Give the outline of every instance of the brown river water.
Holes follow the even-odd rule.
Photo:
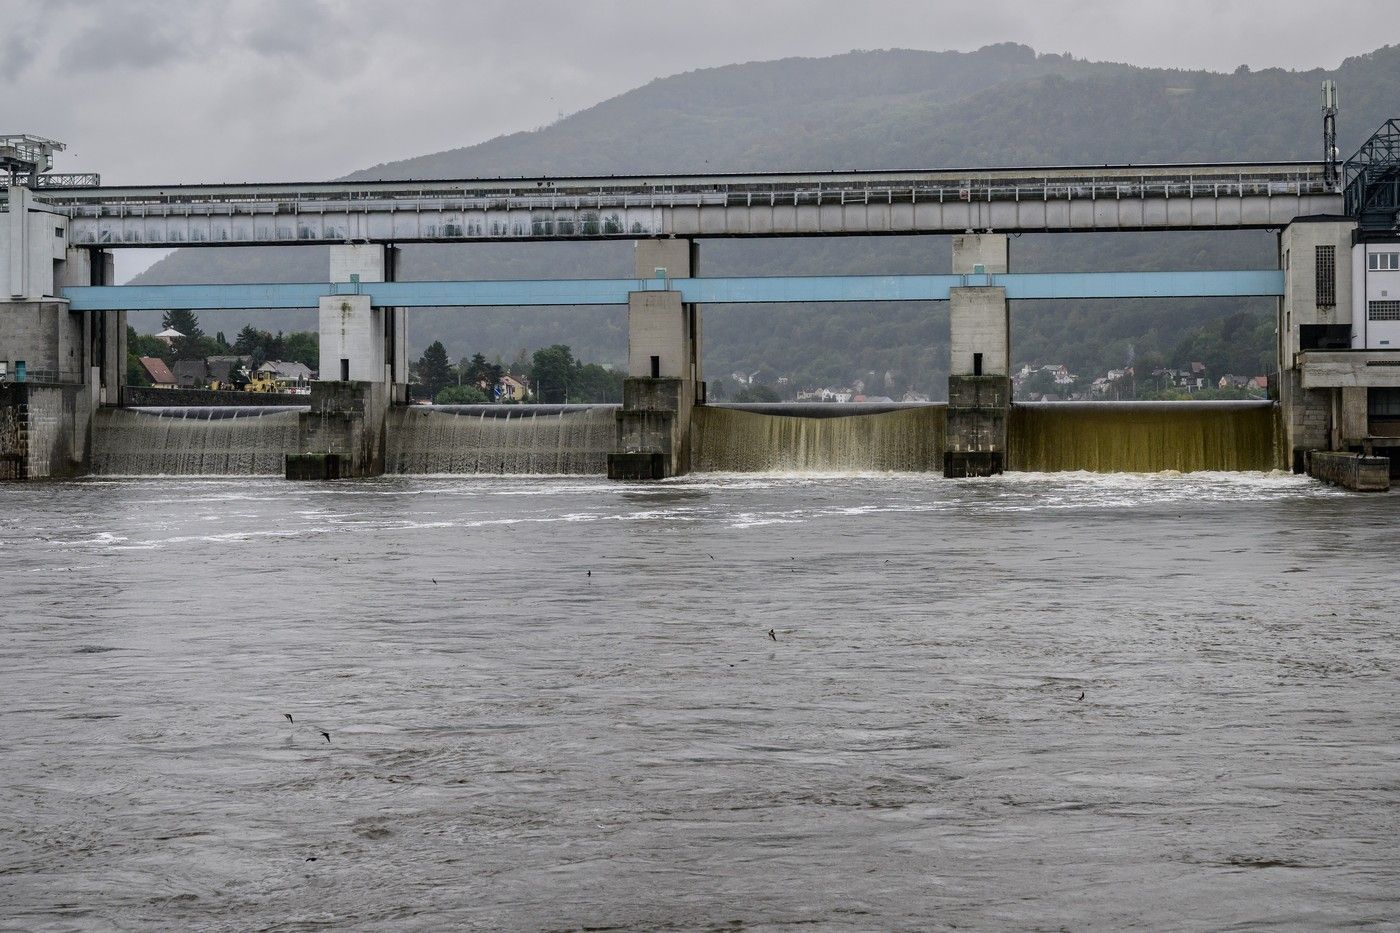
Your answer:
[[[701,475],[642,487],[576,477],[402,477],[324,485],[255,478],[110,479],[0,487],[0,930],[31,930],[1098,929],[1303,930],[1400,924],[1400,495],[1351,495],[1290,474],[1054,474],[957,481],[922,475]]]

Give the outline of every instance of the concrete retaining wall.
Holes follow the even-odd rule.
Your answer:
[[[129,407],[199,406],[242,406],[261,407],[275,405],[302,405],[310,408],[310,396],[248,392],[231,390],[173,389],[128,386],[123,389],[123,405]]]
[[[87,470],[92,405],[89,387],[74,385],[48,385],[33,383],[0,383],[0,480],[28,480],[82,476]]]
[[[1307,456],[1307,472],[1312,476],[1332,484],[1356,491],[1371,492],[1384,492],[1390,489],[1390,459],[1344,452],[1310,451]]]

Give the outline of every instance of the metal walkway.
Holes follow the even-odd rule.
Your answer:
[[[37,202],[68,215],[70,244],[106,248],[375,242],[380,243],[613,239],[648,237],[743,237],[961,233],[967,231],[1025,232],[1277,228],[1300,216],[1341,212],[1342,197],[1320,162],[1276,162],[762,174],[630,176],[164,186],[44,188],[34,191]]]

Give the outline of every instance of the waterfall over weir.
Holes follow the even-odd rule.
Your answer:
[[[1277,412],[1270,401],[1207,401],[1199,402],[1054,402],[1013,405],[1009,427],[1010,470],[1052,472],[1066,471],[1119,472],[1269,471],[1283,466],[1277,439]]]
[[[1268,402],[1099,402],[1018,404],[1011,409],[1008,469],[1031,472],[1085,471],[1123,472],[1272,470],[1281,467],[1275,406]],[[692,468],[699,472],[830,471],[942,471],[947,409],[941,405],[801,405],[696,406],[692,432]],[[412,406],[391,411],[384,470],[399,474],[553,474],[604,475],[616,434],[615,406],[564,405]],[[96,475],[283,475],[285,455],[298,449],[300,406],[260,407],[159,407],[98,410],[92,423],[91,472]]]
[[[692,467],[704,472],[823,471],[942,471],[947,409],[941,405],[772,404],[736,406],[714,405],[698,406],[693,412]]]
[[[107,408],[99,410],[94,417],[91,473],[98,475],[283,475],[285,455],[298,449],[298,416],[307,409],[297,406],[233,407],[195,407]]]
[[[392,412],[385,472],[405,474],[607,474],[607,456],[616,439],[615,405],[438,405],[409,407]]]

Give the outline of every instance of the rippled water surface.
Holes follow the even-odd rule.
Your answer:
[[[639,487],[576,479],[410,479],[301,485],[275,480],[101,480],[0,489],[0,927],[8,929],[770,929],[791,925],[859,929],[1303,929],[1396,922],[1400,911],[1400,644],[1397,638],[1400,495],[1358,496],[1285,475],[1098,476],[1058,474],[957,482],[919,476],[713,476]]]

